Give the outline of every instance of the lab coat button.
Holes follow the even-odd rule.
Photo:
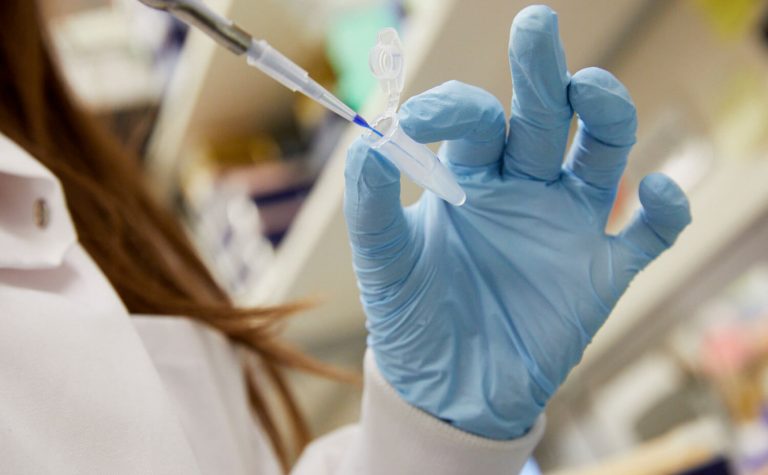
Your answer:
[[[34,206],[35,222],[38,228],[43,229],[47,228],[50,221],[50,210],[47,201],[41,198],[36,200]]]

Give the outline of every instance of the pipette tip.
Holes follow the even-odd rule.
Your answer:
[[[356,114],[353,120],[354,123],[371,131],[380,137],[383,137],[383,134],[368,124],[368,122],[358,114]]]

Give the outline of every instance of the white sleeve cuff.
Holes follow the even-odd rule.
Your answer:
[[[542,436],[546,425],[543,413],[528,433],[523,437],[508,441],[486,439],[460,430],[405,402],[385,380],[378,370],[372,351],[368,350],[365,357],[365,387],[362,406],[360,452],[355,457],[366,475],[385,474],[420,475],[438,473],[447,475],[471,473],[477,475],[518,474]]]

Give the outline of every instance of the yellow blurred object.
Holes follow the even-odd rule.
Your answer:
[[[302,94],[296,94],[295,100],[293,106],[294,115],[301,129],[306,130],[313,129],[328,113],[326,109],[313,100]],[[337,81],[337,79],[328,60],[326,55],[319,53],[306,68],[310,76],[323,86],[332,91]]]
[[[741,371],[726,375],[713,381],[716,390],[723,400],[734,423],[741,423],[759,420],[766,397],[764,383],[768,374],[768,358],[764,354],[756,360],[748,363]]]
[[[222,167],[229,167],[239,165],[244,165],[262,163],[281,159],[281,154],[280,147],[271,136],[264,134],[256,135],[238,138],[234,138],[212,142],[209,146],[209,151],[207,157],[210,164]]]
[[[704,464],[717,456],[720,443],[718,431],[713,421],[701,420],[678,428],[638,446],[629,452],[617,455],[590,467],[558,470],[553,472],[547,472],[547,475],[673,475]]]
[[[768,133],[768,110],[765,106],[768,102],[768,92],[764,85],[764,77],[760,72],[754,69],[746,69],[732,75],[724,86],[718,106],[719,110],[717,115],[720,119],[714,130],[714,140],[718,149],[727,152],[729,160],[743,160],[751,158],[764,147]]]
[[[746,34],[756,18],[760,10],[761,2],[757,0],[694,0],[694,4],[703,12],[715,31],[724,39],[728,40],[740,37]]]

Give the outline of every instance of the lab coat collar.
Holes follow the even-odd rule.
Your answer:
[[[67,252],[77,240],[77,235],[68,210],[60,182],[49,170],[19,146],[4,135],[0,134],[0,268],[19,269],[42,269],[58,267],[62,262]]]

